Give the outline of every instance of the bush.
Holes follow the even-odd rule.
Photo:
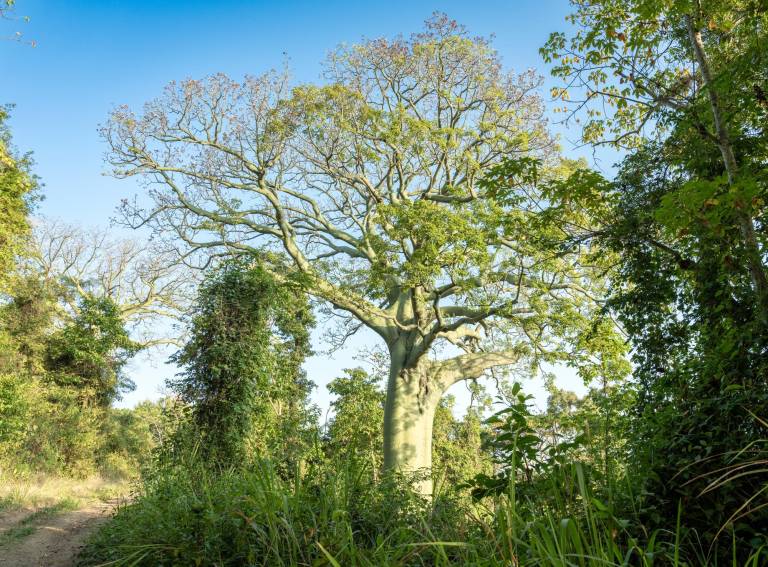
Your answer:
[[[157,442],[161,419],[161,405],[147,402],[132,410],[94,407],[84,405],[77,390],[44,382],[37,378],[21,374],[0,374],[0,465],[2,472],[13,477],[23,477],[38,473],[84,478],[99,472],[109,478],[120,479],[137,476]]]
[[[0,374],[0,461],[6,469],[18,476],[38,472],[46,473],[53,472],[81,477],[94,473],[99,436],[98,426],[100,421],[101,410],[84,407],[78,402],[74,393],[66,389],[44,383],[33,376]]]
[[[0,374],[0,460],[6,462],[13,456],[19,454],[23,447],[27,436],[30,424],[28,418],[36,398],[34,390],[28,384],[18,380],[16,376],[8,374]]]
[[[169,401],[163,400],[157,403],[147,401],[139,403],[134,409],[109,409],[101,426],[101,444],[98,451],[99,471],[103,476],[116,480],[136,478],[143,467],[150,464],[153,451],[162,439],[167,429],[164,412]]]

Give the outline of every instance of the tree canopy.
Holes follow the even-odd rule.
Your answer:
[[[469,37],[464,29],[440,14],[409,39],[378,39],[336,50],[325,64],[326,84],[291,87],[286,76],[275,72],[237,82],[221,75],[169,85],[163,96],[147,104],[139,116],[123,106],[115,111],[103,131],[117,177],[139,176],[148,183],[148,197],[124,203],[124,220],[132,226],[150,226],[160,235],[171,231],[184,246],[173,245],[183,258],[282,252],[304,276],[305,290],[348,316],[347,336],[365,324],[386,342],[391,359],[385,422],[385,462],[388,467],[428,468],[433,414],[442,393],[456,381],[477,377],[494,366],[517,363],[525,353],[546,354],[558,329],[545,321],[545,315],[565,309],[564,304],[588,297],[576,260],[583,250],[555,253],[541,246],[541,235],[555,229],[538,215],[548,205],[536,181],[557,178],[553,141],[546,129],[541,101],[536,92],[541,80],[531,71],[518,75],[505,71],[487,39]],[[431,361],[427,353],[448,344],[465,354]],[[493,179],[493,170],[506,181],[503,200]],[[494,344],[489,338],[503,324],[507,338]]]

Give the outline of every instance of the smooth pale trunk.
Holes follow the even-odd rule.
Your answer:
[[[422,494],[428,496],[432,494],[431,468],[432,464],[432,436],[434,415],[442,392],[425,392],[423,382],[419,378],[421,373],[416,369],[405,369],[402,361],[392,357],[384,415],[384,469],[410,473],[419,473],[420,480],[416,483],[416,489]]]

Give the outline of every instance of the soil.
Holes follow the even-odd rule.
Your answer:
[[[14,539],[0,546],[0,567],[71,567],[89,535],[101,524],[107,520],[115,505],[114,502],[89,504],[77,510],[58,513],[31,524],[32,533]],[[13,528],[35,511],[31,509],[0,512],[0,533]]]

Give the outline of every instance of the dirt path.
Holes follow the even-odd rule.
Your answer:
[[[0,512],[0,534],[4,533],[18,524],[23,520],[32,514],[34,510],[26,508],[15,510],[11,510]]]
[[[60,512],[25,525],[23,520],[30,517],[35,512],[31,510],[0,513],[0,525],[4,527],[0,534],[22,527],[31,533],[23,533],[0,545],[0,567],[70,567],[83,545],[86,538],[102,523],[106,521],[115,505],[113,502],[91,504],[74,511]]]

